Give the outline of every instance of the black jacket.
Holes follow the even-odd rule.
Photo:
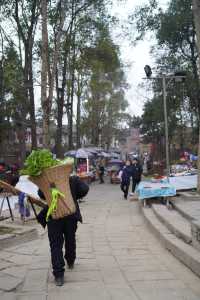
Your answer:
[[[130,184],[130,178],[132,174],[132,172],[131,174],[132,170],[131,166],[124,166],[122,170],[122,174],[121,178],[122,184],[126,185],[129,184]]]
[[[89,186],[87,184],[80,180],[80,178],[76,176],[72,176],[69,180],[71,193],[76,207],[76,211],[74,214],[67,216],[66,217],[66,218],[71,219],[78,221],[82,223],[82,217],[80,211],[79,205],[77,200],[82,198],[86,196],[89,190]],[[41,210],[37,217],[38,222],[45,228],[46,224],[46,215],[48,210],[48,206],[45,207],[45,208]],[[45,197],[42,191],[40,190],[38,190],[38,194],[40,198],[45,199]]]
[[[139,182],[140,180],[141,182],[141,176],[143,171],[141,166],[138,162],[137,164],[132,164],[131,167],[131,173],[132,179]]]
[[[99,173],[102,175],[104,175],[105,169],[103,165],[99,165]]]

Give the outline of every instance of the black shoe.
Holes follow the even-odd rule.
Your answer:
[[[64,276],[60,276],[62,277],[55,277],[55,282],[56,286],[63,286],[64,282]]]
[[[74,267],[74,263],[70,263],[72,264],[68,264],[68,268],[71,269],[75,268]]]

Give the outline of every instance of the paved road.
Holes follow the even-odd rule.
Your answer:
[[[85,202],[81,204],[84,222],[78,229],[77,240],[78,247],[77,252],[78,259],[74,270],[67,270],[65,274],[65,285],[61,287],[55,287],[51,271],[47,235],[45,234],[38,240],[5,250],[0,252],[0,300],[62,300],[66,299],[75,300],[112,300],[200,300],[200,279],[178,261],[160,245],[159,241],[149,232],[139,211],[138,202],[131,202],[122,199],[119,186],[103,185],[96,184],[91,187],[91,191]]]

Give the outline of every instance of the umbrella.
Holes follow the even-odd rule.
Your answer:
[[[87,151],[84,149],[80,149],[82,148],[75,150],[73,150],[69,151],[64,154],[65,157],[68,156],[76,158],[84,158],[88,159],[89,157],[93,156],[91,152]]]
[[[121,160],[117,159],[113,159],[109,161],[109,164],[121,164],[124,162]]]
[[[67,156],[72,157],[76,157],[76,150],[71,150],[65,153],[64,154],[65,158]]]
[[[110,158],[112,156],[110,154],[103,151],[99,153],[98,156],[106,158]]]
[[[88,152],[92,155],[97,155],[98,154],[98,150],[97,152],[96,148],[89,147],[87,148],[82,148],[87,152]]]
[[[115,158],[118,159],[119,159],[120,155],[121,154],[114,152],[112,152],[110,153],[111,157],[115,159]]]
[[[86,151],[82,149],[78,149],[76,152],[76,158],[86,158],[86,160],[89,156],[89,153]]]

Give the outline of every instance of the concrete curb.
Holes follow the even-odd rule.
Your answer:
[[[179,239],[166,228],[157,218],[152,210],[148,208],[141,208],[143,215],[148,226],[152,232],[154,234],[159,238],[164,247],[170,251],[173,255],[189,268],[197,275],[200,277],[200,252],[191,246],[185,243],[181,240]]]
[[[167,228],[167,229],[177,237],[183,240],[185,243],[190,244],[192,242],[191,229],[190,230],[190,235],[186,234],[184,231],[179,228],[176,227],[175,224],[170,223],[168,219],[163,217],[160,213],[159,215],[159,211],[157,211],[155,205],[152,205],[153,212],[154,212],[156,216]],[[188,222],[188,220],[184,221],[187,222]],[[183,218],[182,215],[181,217]],[[191,225],[190,226],[191,228]]]
[[[172,202],[172,205],[175,210],[182,216],[190,222],[194,220],[194,218],[193,218],[183,210],[177,205],[176,204],[175,202]]]

